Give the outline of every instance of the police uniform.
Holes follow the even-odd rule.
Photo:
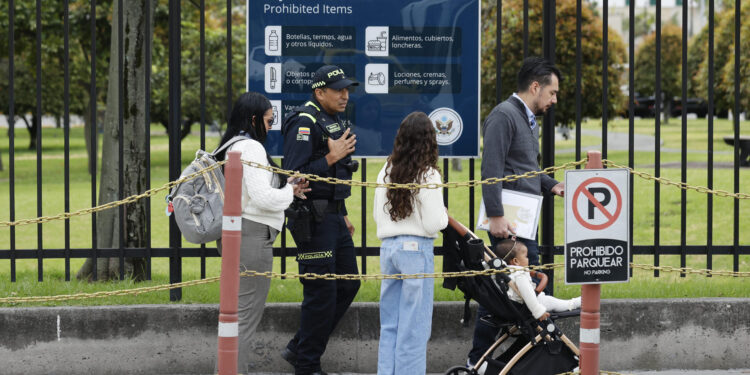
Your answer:
[[[300,273],[315,273],[358,274],[353,242],[344,218],[347,214],[344,200],[352,194],[349,185],[328,184],[323,182],[310,182],[311,191],[306,193],[307,199],[297,203],[304,204],[312,213],[312,218],[288,218],[288,227],[292,229],[303,220],[309,220],[311,238],[299,240],[292,230],[298,250],[297,259]],[[296,374],[322,373],[320,366],[320,358],[325,350],[330,334],[353,300],[361,283],[356,280],[300,280],[304,287],[299,330],[282,354],[287,361],[294,364]],[[313,94],[312,99],[289,116],[283,124],[284,150],[283,168],[308,174],[350,180],[354,169],[351,157],[347,156],[329,167],[325,157],[328,152],[327,138],[339,139],[347,128],[337,114],[331,115],[316,101]],[[349,85],[356,84],[345,79],[342,71],[336,67],[326,66],[315,73],[328,73],[335,67],[340,73],[335,81],[347,80]]]

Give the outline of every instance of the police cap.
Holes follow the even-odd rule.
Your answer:
[[[312,81],[312,89],[323,88],[342,89],[351,86],[357,86],[359,83],[346,78],[344,71],[337,66],[331,65],[325,65],[320,68],[313,74]]]

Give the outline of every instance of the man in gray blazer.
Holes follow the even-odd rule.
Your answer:
[[[517,77],[517,92],[494,108],[485,120],[482,126],[484,145],[481,169],[483,179],[522,174],[527,172],[540,170],[539,130],[540,124],[536,117],[543,114],[556,102],[561,74],[554,64],[543,58],[537,57],[529,57],[523,61]],[[538,195],[547,192],[562,196],[564,192],[564,183],[558,182],[548,175],[542,175],[532,178],[526,178],[515,181],[482,186],[483,199],[489,221],[490,240],[493,248],[499,239],[507,238],[515,233],[514,228],[504,216],[501,195],[503,188]],[[489,313],[480,306],[475,328],[473,347],[469,355],[468,364],[473,366],[494,341],[498,330],[478,319]],[[530,265],[539,265],[538,241],[519,238],[528,247],[528,257]]]

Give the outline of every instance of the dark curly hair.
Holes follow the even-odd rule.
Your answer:
[[[436,139],[435,129],[432,122],[424,112],[412,112],[404,118],[399,128],[394,142],[393,151],[387,160],[386,178],[390,177],[390,182],[401,183],[423,182],[425,173],[432,169],[440,172],[438,166],[438,147]],[[389,189],[386,194],[387,201],[390,205],[389,213],[392,220],[397,221],[404,219],[412,214],[414,199],[419,190],[401,189]]]

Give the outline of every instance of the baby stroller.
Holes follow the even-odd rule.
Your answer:
[[[486,363],[485,375],[527,374],[552,375],[570,371],[578,366],[579,349],[553,323],[555,319],[580,315],[580,309],[562,313],[550,313],[550,318],[542,322],[534,318],[524,304],[513,302],[507,295],[508,288],[515,287],[506,272],[497,274],[468,277],[446,278],[443,287],[454,290],[456,286],[465,294],[467,301],[464,319],[465,325],[469,317],[468,302],[469,298],[475,300],[489,311],[490,315],[480,318],[486,323],[500,328],[500,337],[472,367],[456,366],[447,370],[446,375],[478,375],[478,370]],[[474,233],[453,218],[449,218],[449,225],[444,231],[444,261],[443,272],[451,272],[492,269],[501,270],[507,266],[503,260],[498,258]],[[517,338],[508,348],[497,356],[493,354],[510,336]],[[547,285],[547,276],[539,271],[538,276],[541,280],[536,290],[538,294]]]

